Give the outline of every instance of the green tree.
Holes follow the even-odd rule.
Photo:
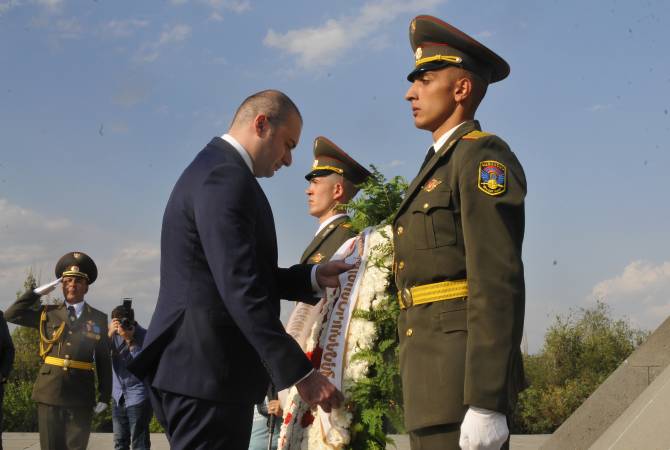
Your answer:
[[[545,335],[544,345],[538,354],[525,356],[524,360],[529,387],[520,394],[519,402],[514,414],[512,431],[519,433],[551,433],[563,423],[604,380],[649,336],[648,332],[633,328],[627,320],[611,318],[611,310],[605,303],[598,301],[592,308],[581,308],[564,316],[557,316]]]

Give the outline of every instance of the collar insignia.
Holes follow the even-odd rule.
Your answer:
[[[434,190],[437,186],[441,184],[443,181],[436,178],[433,178],[424,185],[424,189],[426,192],[430,192]]]
[[[321,262],[323,260],[324,256],[323,254],[319,253],[316,254],[310,258],[312,262],[317,263],[317,264]]]

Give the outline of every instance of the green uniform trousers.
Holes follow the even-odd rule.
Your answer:
[[[81,407],[70,407],[50,405],[38,403],[38,422],[41,450],[86,450],[90,433],[93,411],[92,407],[87,406]]]

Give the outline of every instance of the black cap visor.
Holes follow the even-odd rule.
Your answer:
[[[313,178],[327,176],[332,174],[336,174],[337,172],[327,169],[318,169],[312,171],[305,176],[306,181],[311,181]]]

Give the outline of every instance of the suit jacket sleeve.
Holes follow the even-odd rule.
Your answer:
[[[96,372],[98,380],[98,401],[106,404],[110,402],[112,386],[112,369],[110,344],[107,332],[107,316],[102,314],[101,319],[104,326],[100,335],[100,340],[96,343],[95,350],[95,358]]]
[[[311,276],[311,271],[314,265],[310,264],[298,264],[288,268],[278,268],[279,292],[280,298],[288,300],[300,301],[306,303],[314,305],[321,299],[315,295],[312,289]]]
[[[40,296],[36,294],[31,290],[28,290],[17,299],[5,312],[5,319],[9,322],[19,325],[28,327],[37,328],[39,325],[41,311],[40,302]]]
[[[7,378],[9,375],[13,365],[15,353],[15,349],[5,320],[0,311],[0,373],[3,378]]]
[[[504,142],[495,136],[490,136],[474,145],[460,171],[459,185],[469,293],[467,322],[468,332],[466,355],[464,397],[465,404],[507,413],[510,403],[510,377],[514,377],[523,325],[525,297],[523,266],[521,255],[524,230],[524,199],[526,192],[526,180],[520,164]],[[479,189],[479,162],[489,160],[498,161],[507,167],[506,191],[499,195],[493,196]]]
[[[256,223],[260,198],[253,202],[256,188],[249,175],[230,165],[222,165],[214,168],[193,198],[196,226],[206,258],[221,298],[237,326],[258,354],[275,385],[280,390],[292,385],[311,370],[311,365],[295,340],[286,333],[273,306],[267,286],[274,280],[266,280],[258,269],[268,262],[259,263],[259,258],[272,258],[272,255],[256,254],[256,239],[261,225]],[[264,277],[277,275],[276,262],[270,262],[276,267]],[[275,283],[283,280],[275,279]]]

